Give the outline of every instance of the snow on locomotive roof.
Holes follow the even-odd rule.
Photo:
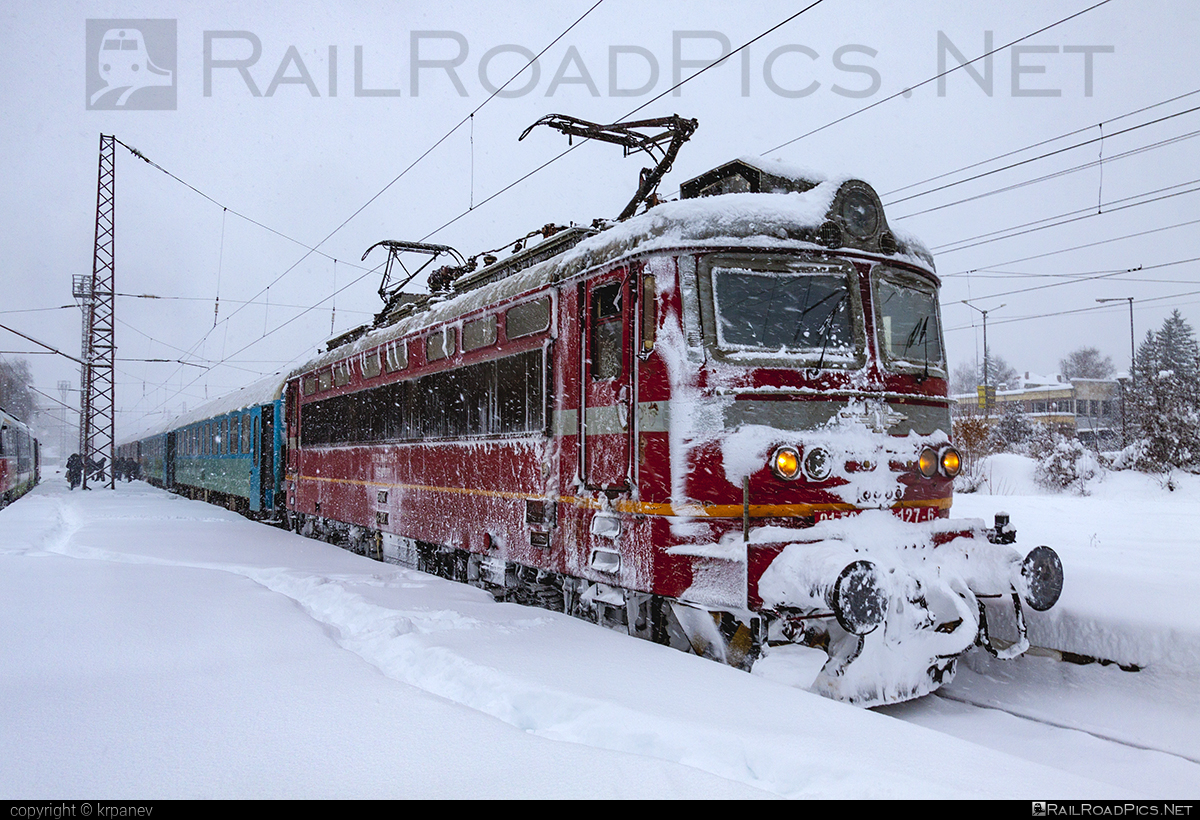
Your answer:
[[[836,197],[846,183],[857,181],[849,176],[823,178],[786,163],[758,158],[744,158],[720,167],[725,168],[738,164],[761,166],[773,176],[794,178],[798,187],[808,184],[807,190],[782,193],[744,193],[683,199],[662,204],[585,239],[564,252],[511,275],[476,288],[433,298],[410,314],[393,323],[369,331],[350,342],[336,346],[292,371],[292,377],[378,347],[382,344],[464,316],[492,305],[628,255],[685,248],[747,248],[831,252],[831,248],[814,241],[814,233],[827,223]],[[917,239],[907,237],[890,257],[933,274],[932,255]]]
[[[30,427],[21,421],[19,418],[0,407],[0,425],[7,427],[12,427],[21,429],[32,435],[32,431]]]
[[[158,435],[215,417],[265,404],[272,403],[280,397],[286,380],[284,374],[278,372],[262,378],[246,387],[204,403],[165,422],[160,422],[135,435],[128,437],[127,442],[142,440],[148,437]]]

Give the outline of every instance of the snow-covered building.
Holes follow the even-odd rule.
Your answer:
[[[1025,415],[1028,419],[1052,426],[1064,434],[1076,437],[1088,444],[1097,444],[1102,447],[1119,446],[1122,439],[1122,383],[1116,379],[1065,378],[1061,375],[1042,376],[1025,371],[1018,388],[995,391],[990,409],[985,413],[982,386],[976,394],[960,394],[955,396],[957,415],[973,414],[995,423],[1007,412],[1016,411]]]

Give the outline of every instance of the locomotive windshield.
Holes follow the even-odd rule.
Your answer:
[[[880,351],[885,364],[894,369],[911,370],[934,368],[944,371],[944,355],[936,289],[932,285],[912,276],[885,268],[875,279],[874,288],[876,308],[876,321]]]
[[[714,265],[711,270],[717,343],[722,350],[758,352],[781,355],[798,354],[821,363],[845,363],[848,358],[856,358],[856,300],[852,299],[849,272],[837,266],[817,265],[774,270],[765,265]]]

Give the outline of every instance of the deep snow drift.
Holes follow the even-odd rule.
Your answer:
[[[0,513],[0,682],[0,796],[12,798],[122,797],[990,797],[1050,799],[1192,795],[1200,784],[1199,723],[1195,681],[1200,670],[1200,616],[1188,602],[1200,578],[1200,481],[1183,480],[1172,494],[1133,474],[1108,474],[1088,498],[1032,494],[1021,476],[1028,462],[999,460],[990,487],[1005,499],[979,494],[957,497],[954,515],[989,518],[999,505],[1013,516],[1022,550],[1047,542],[1062,554],[1068,578],[1060,605],[1031,621],[1031,638],[1038,643],[1145,666],[1138,674],[1096,664],[1084,668],[1032,656],[1007,666],[974,657],[944,694],[884,710],[867,712],[773,681],[806,668],[779,653],[754,676],[559,615],[492,601],[486,592],[382,564],[135,483],[115,491],[70,492],[51,470],[38,490]],[[972,712],[952,698],[972,698],[1071,725],[1182,755],[1128,748],[1018,720],[1003,712]]]

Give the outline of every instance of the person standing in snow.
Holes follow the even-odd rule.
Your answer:
[[[80,484],[82,479],[83,460],[79,453],[74,453],[68,458],[67,465],[67,478],[69,483],[69,487],[72,491]]]

